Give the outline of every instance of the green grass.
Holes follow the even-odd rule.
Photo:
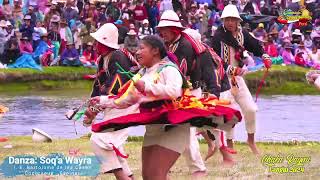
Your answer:
[[[238,152],[234,157],[238,163],[234,167],[230,168],[223,167],[221,164],[221,156],[217,153],[205,163],[208,170],[208,177],[203,179],[245,179],[318,179],[315,177],[319,177],[320,167],[320,142],[295,142],[293,143],[258,143],[258,147],[261,152],[261,156],[257,157],[252,154],[244,143],[236,143],[235,147]],[[39,156],[51,153],[63,153],[67,155],[69,149],[80,149],[80,152],[86,155],[94,155],[90,147],[88,136],[73,140],[67,139],[63,139],[55,140],[51,143],[45,143],[41,144],[37,143],[33,143],[30,136],[24,136],[22,137],[9,137],[9,141],[4,143],[0,143],[0,163],[5,157],[10,156],[26,154]],[[268,172],[267,167],[261,163],[261,158],[267,154],[276,156],[279,154],[285,157],[291,154],[295,155],[296,157],[309,156],[311,157],[311,162],[305,165],[305,173],[298,173],[280,174]],[[126,152],[130,155],[128,162],[135,175],[136,179],[141,179],[141,155],[142,137],[131,137],[125,147]],[[170,176],[172,180],[181,179],[191,179],[189,173],[184,157],[182,156],[177,162],[171,170]],[[207,150],[207,144],[200,143],[200,149],[203,156],[204,156]],[[115,179],[110,175],[101,175],[96,179]],[[2,146],[6,144],[13,144],[13,149],[3,149]],[[35,177],[20,177],[16,179],[35,179]],[[60,177],[57,179],[73,179],[76,177]],[[45,177],[38,176],[39,180]],[[75,178],[80,180],[80,177]]]
[[[24,92],[37,91],[59,90],[72,91],[76,89],[84,91],[90,91],[92,86],[92,81],[87,81],[83,80],[82,75],[91,74],[95,73],[95,70],[82,67],[46,67],[43,72],[29,69],[0,69],[0,93]],[[267,95],[318,95],[319,91],[311,85],[308,84],[305,79],[305,74],[310,69],[294,66],[286,66],[274,65],[272,68],[260,93]],[[258,71],[245,76],[250,92],[255,93],[263,75],[264,71]]]

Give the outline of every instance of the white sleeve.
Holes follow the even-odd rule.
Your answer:
[[[163,69],[160,73],[160,80],[163,80],[164,83],[157,82],[153,82],[145,81],[145,93],[162,99],[175,99],[181,96],[182,94],[182,87],[183,81],[180,73],[176,68],[169,66]]]

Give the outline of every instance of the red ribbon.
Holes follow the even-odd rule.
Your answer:
[[[121,153],[119,149],[115,147],[113,143],[109,143],[111,144],[114,151],[115,151],[116,155],[121,157],[124,158],[128,158],[129,156],[130,155],[125,155]]]
[[[264,73],[263,77],[260,82],[258,88],[256,92],[256,98],[255,102],[257,102],[259,94],[265,82],[265,80],[268,74],[269,70],[267,67],[266,70]]]

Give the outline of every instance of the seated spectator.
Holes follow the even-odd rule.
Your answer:
[[[149,25],[149,21],[146,19],[144,20],[143,21],[143,25],[144,26],[140,27],[139,31],[139,35],[138,33],[140,39],[144,39],[143,38],[148,35],[153,35],[154,33],[152,29]]]
[[[7,28],[6,27],[7,34],[7,38],[6,36],[7,40],[11,40],[10,39],[15,37],[15,33],[14,28],[10,21],[8,21],[6,22]]]
[[[291,35],[292,37],[290,30],[288,30],[288,26],[286,23],[281,30],[280,29],[279,36],[280,42],[282,43],[286,40],[292,41],[291,40]]]
[[[301,43],[304,39],[304,37],[302,33],[301,34],[300,29],[295,29],[293,33],[292,34],[292,44],[296,44],[297,45]]]
[[[41,34],[43,34],[47,31],[43,26],[42,28],[42,24],[41,22],[37,22],[36,25],[36,27],[34,27],[33,38],[33,49],[37,49],[36,48],[41,40]]]
[[[273,41],[273,39],[271,35],[269,35],[267,39],[267,41],[264,46],[264,50],[269,56],[273,57],[277,57],[278,55],[277,47]]]
[[[264,28],[264,24],[263,23],[259,23],[257,28],[254,30],[253,31],[254,36],[258,38],[260,37],[264,37],[262,38],[266,37],[267,33],[265,29]]]
[[[288,43],[284,45],[284,49],[285,49],[282,53],[283,61],[285,65],[289,65],[293,64],[294,60],[294,57],[292,53],[293,46],[289,43]]]
[[[35,61],[33,57],[33,50],[32,45],[29,38],[27,36],[23,36],[20,40],[19,48],[20,50],[21,55],[16,61],[16,62],[10,65],[8,65],[8,68],[32,68],[38,70],[42,70],[41,66],[38,65]]]
[[[41,34],[41,39],[34,53],[33,58],[39,63],[43,66],[49,66],[49,65],[52,61],[54,57],[53,51],[53,47],[50,40],[48,38],[48,34],[45,32]]]
[[[33,50],[32,45],[28,36],[24,35],[20,40],[19,46],[20,54],[32,54],[33,52]]]
[[[12,38],[6,43],[4,52],[5,56],[1,56],[1,62],[4,64],[12,64],[18,59],[20,55],[18,54],[20,53],[18,44],[18,40],[16,38]]]
[[[119,36],[118,38],[118,42],[121,47],[123,47],[125,38],[126,37],[129,30],[128,28],[123,25],[123,21],[122,20],[118,20],[114,23],[118,29]]]
[[[310,35],[306,35],[305,37],[304,44],[307,49],[311,50],[311,49],[313,45],[313,43],[311,39]]]
[[[96,31],[96,30],[93,24],[93,19],[91,18],[89,18],[85,20],[85,23],[83,27],[81,28],[79,36],[80,36],[81,40],[84,45],[83,49],[86,49],[85,45],[90,42],[93,42],[94,40],[90,35],[90,33],[92,33]]]
[[[31,24],[31,17],[30,15],[26,15],[24,18],[24,22],[21,27],[19,31],[23,34],[21,35],[24,35],[28,37],[28,39],[32,40],[30,39],[32,39],[32,34],[34,30],[32,25]]]
[[[320,51],[315,45],[314,47],[313,45],[312,50],[309,55],[310,55],[311,61],[312,61],[314,65],[313,67],[316,69],[320,70]]]
[[[200,24],[197,18],[197,16],[192,16],[191,18],[191,22],[190,27],[191,29],[198,30],[198,32],[200,28]]]
[[[80,60],[79,59],[79,55],[78,51],[74,48],[74,44],[70,42],[67,45],[67,47],[64,51],[61,56],[62,65],[65,66],[80,66],[81,64]]]
[[[68,25],[67,21],[65,20],[61,20],[60,25],[60,31],[59,29],[61,39],[60,48],[60,53],[64,52],[65,47],[66,49],[66,45],[68,42],[72,42],[74,41],[73,38],[71,30]]]
[[[125,38],[124,47],[126,49],[131,53],[134,55],[136,52],[138,48],[139,42],[139,41],[136,35],[138,34],[132,29],[126,34],[129,35]]]
[[[83,52],[83,54],[81,58],[80,56],[80,60],[83,65],[83,66],[88,67],[97,67],[97,54],[94,50],[93,48],[93,44],[90,42],[85,46],[87,47]]]
[[[303,56],[304,52],[302,51],[300,51],[298,50],[295,56],[295,64],[299,66],[306,67],[307,65],[307,63]]]

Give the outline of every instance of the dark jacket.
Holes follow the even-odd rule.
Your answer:
[[[98,74],[98,78],[95,80],[91,96],[92,97],[103,95],[116,94],[118,93],[118,89],[130,79],[125,75],[118,73],[118,69],[119,69],[116,65],[116,61],[120,66],[128,72],[133,65],[132,63],[126,55],[122,52],[118,50],[115,51],[111,52],[112,54],[109,60],[108,66],[107,69],[103,69],[104,62],[105,58],[101,58],[99,62],[98,63],[98,68],[97,72],[101,72],[96,74]],[[120,77],[121,81],[122,84],[116,83],[113,87],[113,83],[117,81],[117,77]]]
[[[212,42],[211,46],[220,57],[223,58],[223,53],[221,47],[221,43],[224,43],[232,47],[237,50],[241,49],[241,47],[238,42],[233,36],[230,31],[225,31],[223,27],[221,25],[217,30],[212,38]],[[244,29],[242,30],[244,41],[243,46],[245,50],[246,50],[253,53],[255,57],[256,56],[259,57],[263,55],[263,49],[259,42],[245,30]],[[227,61],[227,60],[224,59],[225,65],[224,65],[226,70],[228,66],[229,65]],[[244,65],[240,61],[239,66],[241,67]]]
[[[213,64],[213,60],[210,59],[210,55],[205,52],[197,55],[190,42],[186,38],[182,37],[173,44],[179,43],[174,53],[177,57],[180,68],[185,66],[186,68],[183,70],[182,68],[182,73],[188,77],[186,78],[190,80],[194,89],[196,89],[200,87],[205,88],[204,90],[219,97],[220,92],[221,88],[216,82],[218,77],[216,77],[215,68]]]

